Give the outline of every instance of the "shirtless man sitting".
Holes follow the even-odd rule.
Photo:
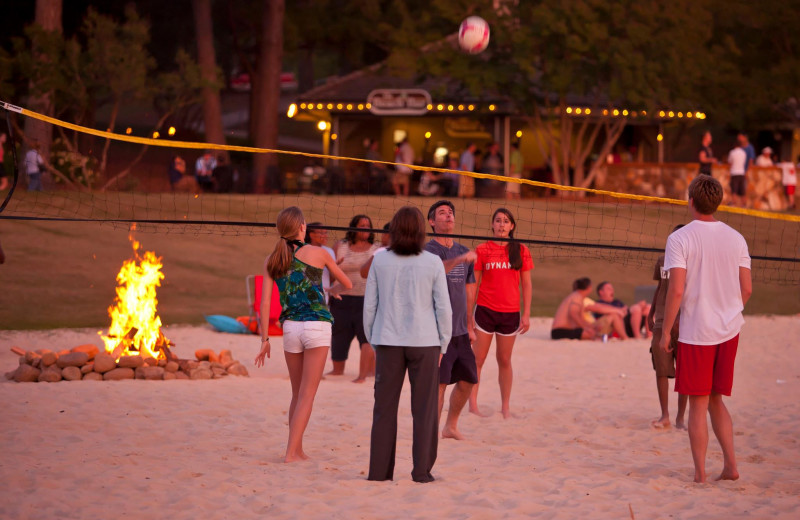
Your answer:
[[[645,319],[648,315],[652,306],[644,300],[627,307],[623,302],[615,298],[614,288],[610,282],[604,281],[597,285],[598,302],[615,308],[617,313],[621,313],[624,322],[626,335],[635,338],[642,338],[641,332],[643,326],[648,337],[651,335]],[[606,312],[598,311],[593,311],[596,318],[606,314]]]
[[[593,339],[598,335],[604,335],[615,329],[621,338],[626,338],[622,316],[616,309],[606,304],[596,303],[588,297],[592,289],[591,279],[584,277],[573,281],[573,292],[562,301],[556,312],[551,330],[551,339]],[[601,312],[605,315],[596,321],[591,312]]]

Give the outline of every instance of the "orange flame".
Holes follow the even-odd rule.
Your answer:
[[[140,245],[130,233],[129,238],[132,243],[135,258],[124,262],[116,278],[117,284],[115,304],[108,309],[112,322],[107,336],[100,335],[105,344],[105,350],[117,359],[123,355],[140,355],[144,357],[165,358],[164,352],[157,347],[169,345],[169,341],[163,335],[161,331],[162,322],[157,313],[156,287],[160,287],[164,275],[161,271],[162,266],[161,257],[156,257],[155,253],[147,251],[140,255],[138,250]]]

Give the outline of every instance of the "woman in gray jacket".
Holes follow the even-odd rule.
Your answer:
[[[417,208],[405,206],[395,214],[390,224],[390,248],[375,255],[367,280],[363,315],[365,333],[369,342],[376,350],[375,400],[371,436],[369,480],[393,480],[398,406],[406,370],[409,374],[413,423],[412,477],[415,482],[432,482],[431,470],[437,455],[439,362],[450,340],[452,327],[452,314],[443,264],[438,256],[423,250],[425,235],[425,220]]]

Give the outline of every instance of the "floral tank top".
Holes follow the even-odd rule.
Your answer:
[[[333,323],[333,319],[325,300],[322,284],[322,277],[323,269],[306,264],[295,257],[287,273],[276,280],[279,291],[282,309],[279,319],[282,325],[286,320],[295,321],[325,321]],[[295,250],[295,252],[303,245],[299,245]]]

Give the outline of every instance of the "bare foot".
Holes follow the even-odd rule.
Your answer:
[[[724,467],[721,473],[715,480],[719,481],[720,480],[729,480],[734,481],[739,479],[739,474],[737,470],[731,470]]]
[[[485,417],[483,418],[489,417],[493,414],[481,412],[479,408],[475,407],[469,407],[469,412],[473,414],[477,415],[480,417]]]
[[[665,429],[670,428],[671,424],[669,418],[665,417],[661,417],[660,419],[654,420],[650,423],[652,428],[659,429]]]
[[[676,421],[675,428],[681,430],[687,430],[687,427],[684,421],[682,420],[677,420],[676,418]]]
[[[697,483],[706,483],[706,478],[704,474],[701,474],[695,473],[694,482]]]
[[[509,418],[518,419],[519,415],[510,411],[511,410],[501,410],[504,419],[511,419]]]
[[[357,384],[365,383],[366,381],[366,377],[358,377],[351,382],[355,383],[359,383]]]
[[[287,454],[284,459],[285,464],[286,463],[298,462],[300,461],[305,460],[309,457],[303,455],[306,455],[304,454],[299,454],[291,455]]]
[[[326,375],[330,375],[334,376],[343,375],[344,373],[344,371],[343,370],[339,371],[335,370],[331,370],[331,371],[325,374]]]
[[[465,438],[457,428],[450,428],[449,426],[445,426],[442,431],[442,438],[450,438],[458,440],[464,440]]]

